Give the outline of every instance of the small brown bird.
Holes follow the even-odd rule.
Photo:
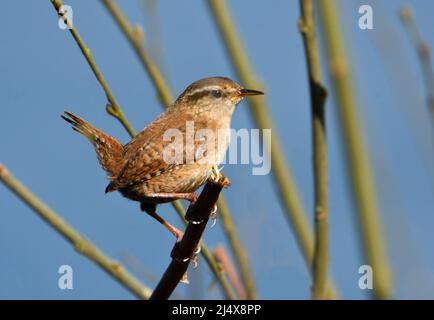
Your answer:
[[[183,234],[156,213],[157,204],[183,199],[194,202],[198,196],[193,192],[204,184],[211,175],[218,174],[217,166],[221,163],[229,145],[231,118],[236,105],[246,96],[264,94],[260,91],[245,89],[230,79],[223,77],[212,77],[196,81],[187,88],[170,107],[133,138],[128,144],[123,145],[114,138],[99,130],[84,120],[65,110],[62,118],[73,125],[73,129],[84,135],[94,146],[99,162],[111,180],[105,193],[117,190],[125,197],[141,203],[141,209],[165,226],[177,239]],[[209,141],[204,142],[204,135]]]

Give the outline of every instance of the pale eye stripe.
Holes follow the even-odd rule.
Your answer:
[[[213,90],[222,90],[222,87],[213,85],[208,86],[199,88],[198,88],[191,92],[190,95],[195,95],[201,93],[209,92]]]

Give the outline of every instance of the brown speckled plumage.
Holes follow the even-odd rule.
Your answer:
[[[262,94],[258,91],[244,89],[232,80],[222,77],[214,77],[200,80],[190,85],[169,108],[140,132],[127,144],[123,146],[114,138],[109,136],[73,114],[66,111],[62,118],[73,125],[73,129],[83,134],[94,146],[99,161],[111,180],[105,192],[118,191],[127,198],[141,202],[141,208],[162,223],[177,236],[179,231],[157,216],[155,210],[156,204],[181,199],[194,200],[194,196],[187,196],[203,185],[213,172],[213,167],[218,165],[226,152],[229,142],[229,133],[231,117],[236,104],[245,96],[249,95]],[[167,139],[163,139],[165,132],[170,129],[177,129],[182,133],[183,141],[186,141],[186,124],[193,124],[195,132],[201,129],[210,129],[215,133],[216,145],[224,146],[218,149],[213,156],[209,156],[207,163],[191,162],[186,161],[186,153],[184,147],[183,161],[179,163],[167,163],[163,156],[163,150],[173,142]],[[195,151],[203,142],[194,140]],[[226,130],[224,135],[217,135],[219,129]]]

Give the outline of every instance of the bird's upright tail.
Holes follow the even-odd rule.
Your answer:
[[[111,179],[115,178],[120,171],[124,164],[123,154],[124,150],[122,144],[112,137],[99,130],[89,123],[75,115],[67,111],[66,111],[60,116],[66,121],[71,124],[74,130],[82,134],[93,144],[99,161],[104,170],[106,171]]]

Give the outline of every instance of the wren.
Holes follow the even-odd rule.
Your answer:
[[[114,138],[99,130],[86,121],[66,110],[61,117],[73,126],[74,130],[84,135],[93,145],[102,168],[107,172],[110,181],[105,192],[119,191],[124,197],[141,203],[141,209],[161,223],[178,239],[183,233],[174,227],[157,214],[156,209],[157,204],[169,202],[180,199],[184,199],[194,202],[198,196],[194,192],[209,179],[213,174],[218,173],[218,166],[223,159],[229,145],[230,125],[235,107],[245,96],[260,95],[264,92],[244,88],[227,77],[211,77],[196,81],[186,88],[171,106],[141,131],[127,144],[123,145]],[[193,150],[193,157],[188,157],[187,147],[180,145],[181,154],[176,161],[168,161],[167,148],[173,148],[173,142],[164,135],[170,130],[177,130],[182,136],[182,143],[189,139],[186,128],[188,124],[194,124],[194,131],[203,130],[211,130],[218,141],[213,141],[212,152],[205,152],[201,159],[196,156],[197,150]],[[201,142],[194,139],[192,146],[196,149],[200,148]]]

